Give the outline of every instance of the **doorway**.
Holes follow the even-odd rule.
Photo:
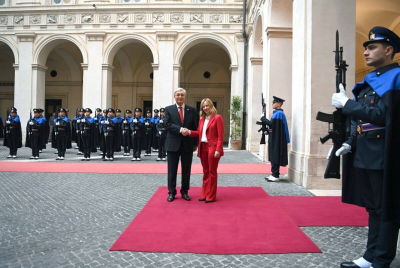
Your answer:
[[[150,100],[144,100],[143,103],[143,112],[142,116],[144,117],[148,116],[146,114],[147,110],[150,110],[153,115],[152,109],[152,105],[153,101],[152,100],[148,101]]]
[[[60,99],[46,99],[45,102],[45,116],[49,121],[49,119],[52,115],[52,113],[56,113],[57,116],[57,110],[62,107],[62,100]]]

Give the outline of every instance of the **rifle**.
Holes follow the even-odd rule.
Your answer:
[[[8,109],[7,112],[6,112],[8,116],[7,115],[6,123],[5,128],[5,132],[8,138],[10,131],[10,124],[7,124],[7,121],[10,121],[11,119],[11,113]]]
[[[269,128],[266,124],[261,121],[257,121],[256,123],[257,125],[261,125],[261,128],[257,131],[260,132],[260,130],[262,135],[261,139],[260,144],[265,144],[265,136],[268,135],[269,135]],[[262,99],[261,97],[262,107],[262,113],[265,118],[266,116],[266,105],[264,100],[263,93],[262,94]]]
[[[342,109],[336,107],[336,111],[331,114],[324,113],[322,112],[318,112],[316,120],[328,123],[328,134],[320,138],[321,143],[323,144],[332,138],[333,144],[333,148],[329,157],[328,164],[323,178],[333,178],[340,179],[340,157],[335,156],[335,152],[341,147],[347,136],[347,127],[346,125],[347,121],[347,117],[342,114]],[[336,83],[336,92],[339,93],[340,92],[339,85],[342,83],[345,88],[346,86],[346,73],[348,65],[347,65],[345,60],[343,60],[343,47],[339,47],[339,33],[340,32],[336,31],[336,50],[334,51],[335,55]]]

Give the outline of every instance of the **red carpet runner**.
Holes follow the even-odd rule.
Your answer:
[[[341,197],[315,197],[293,196],[274,196],[273,199],[294,221],[299,226],[368,226],[368,215],[365,209],[354,205],[345,204],[341,202]]]
[[[321,253],[320,249],[309,239],[261,187],[218,187],[218,202],[206,204],[197,200],[200,196],[200,187],[194,187],[189,190],[192,201],[188,202],[180,198],[178,193],[177,198],[173,203],[167,203],[167,187],[160,187],[141,211],[109,250],[118,251],[169,252],[219,254],[250,254],[273,253]]]
[[[0,161],[0,172],[31,172],[72,173],[91,173],[114,174],[167,174],[167,164],[138,163],[118,163],[114,162],[88,163],[68,163],[40,162],[14,162]],[[219,174],[265,174],[270,173],[271,168],[270,164],[258,163],[260,164],[219,164],[218,171]],[[192,174],[202,174],[203,172],[201,164],[192,164]],[[287,167],[281,167],[281,174],[287,174]]]

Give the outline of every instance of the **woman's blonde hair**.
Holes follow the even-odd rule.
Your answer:
[[[202,100],[200,106],[200,118],[205,118],[207,116],[205,112],[203,110],[204,103],[206,103],[208,104],[210,108],[211,116],[213,116],[218,113],[217,112],[216,108],[215,108],[213,103],[210,98],[206,98]]]

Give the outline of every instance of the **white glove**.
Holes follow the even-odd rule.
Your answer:
[[[163,120],[159,120],[159,123],[163,123]]]
[[[330,157],[334,147],[332,146],[330,150],[329,151],[328,155],[327,156],[328,161]]]
[[[104,123],[108,125],[109,123],[109,121],[107,121]]]
[[[79,119],[78,118],[77,123],[80,123],[82,121]]]
[[[343,108],[348,100],[349,100],[349,97],[348,97],[344,87],[343,84],[340,84],[339,86],[340,92],[338,93],[334,93],[332,97],[332,105],[337,108]]]
[[[33,122],[29,122],[29,125],[33,125],[34,123]]]
[[[8,120],[7,119],[6,124],[10,124],[10,121]]]
[[[61,124],[57,121],[56,124],[57,125]]]
[[[81,122],[85,123],[85,119],[82,119]]]
[[[159,131],[160,136],[162,133],[162,131]]]
[[[133,122],[136,123],[139,121],[136,119],[134,119]]]
[[[345,143],[343,143],[341,148],[336,151],[335,155],[338,157],[341,155],[344,155],[350,152],[351,150],[351,146],[349,144]]]
[[[122,122],[126,124],[127,122],[127,120],[125,120]]]

